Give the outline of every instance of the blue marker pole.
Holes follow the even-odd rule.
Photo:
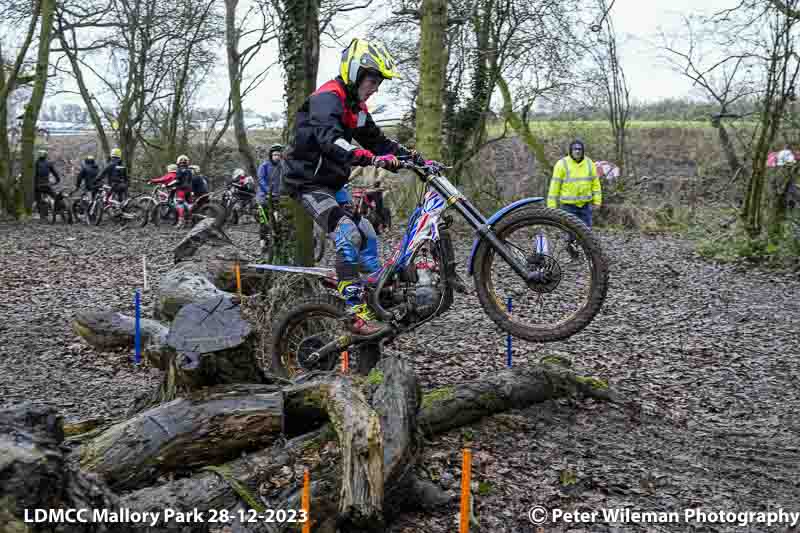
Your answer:
[[[512,366],[512,337],[509,332],[507,335],[507,365],[510,369]],[[511,315],[512,307],[512,299],[513,298],[509,297],[507,303],[508,311]]]
[[[135,364],[139,366],[141,359],[141,335],[140,326],[141,316],[140,293],[138,288],[135,293]]]

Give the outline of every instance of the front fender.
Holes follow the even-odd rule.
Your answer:
[[[527,205],[532,203],[536,203],[544,201],[544,197],[529,197],[514,202],[502,208],[492,215],[487,221],[487,225],[491,226],[510,213]],[[477,237],[474,241],[470,255],[468,259],[468,264],[467,271],[469,275],[473,275],[474,261],[474,257],[481,237]]]

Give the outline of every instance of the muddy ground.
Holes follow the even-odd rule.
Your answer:
[[[545,522],[543,531],[788,531],[788,525],[685,522],[683,510],[700,507],[707,511],[748,512],[778,510],[800,512],[800,369],[800,282],[796,274],[714,265],[696,258],[689,242],[674,238],[598,231],[612,263],[611,284],[604,310],[586,330],[564,342],[540,345],[514,340],[514,365],[525,365],[553,352],[566,356],[580,373],[602,378],[635,405],[632,410],[593,401],[560,400],[498,415],[470,427],[452,431],[428,444],[423,471],[452,493],[452,503],[435,513],[405,514],[391,526],[390,532],[451,532],[457,529],[461,447],[472,448],[475,512],[483,532],[537,532],[526,515],[532,506],[590,511],[613,508],[680,513],[680,523],[604,523],[572,524]],[[0,221],[0,400],[3,406],[27,400],[57,407],[69,421],[90,416],[121,417],[138,393],[148,390],[161,378],[157,370],[133,368],[131,353],[100,353],[84,344],[70,329],[69,319],[79,310],[104,308],[133,313],[134,288],[142,284],[142,254],[147,256],[150,287],[143,295],[144,316],[150,316],[158,275],[171,267],[171,250],[180,238],[174,231],[50,226],[33,221],[22,224]],[[483,313],[474,294],[457,296],[453,311],[393,346],[411,357],[426,389],[491,373],[505,366],[505,337]],[[457,241],[461,276],[471,240],[466,236]]]

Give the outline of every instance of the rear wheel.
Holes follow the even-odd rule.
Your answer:
[[[506,332],[522,339],[538,342],[551,342],[568,338],[586,327],[602,307],[608,287],[608,267],[599,242],[590,230],[577,218],[563,211],[536,206],[521,209],[500,220],[495,227],[495,235],[508,246],[510,252],[532,272],[539,276],[538,280],[526,282],[520,278],[485,239],[480,242],[476,251],[474,277],[477,294],[482,306],[489,317]],[[512,311],[507,310],[510,297]]]
[[[154,226],[158,227],[164,225],[173,225],[177,224],[177,211],[173,206],[167,203],[159,203],[151,208],[150,215],[150,219]]]
[[[89,209],[93,211],[92,219],[91,222],[97,226],[101,224],[102,219],[104,211],[102,201],[98,198]]]
[[[145,227],[151,218],[151,214],[156,203],[152,198],[147,196],[144,196],[136,200],[136,202],[141,208],[145,215],[141,223],[141,227]]]
[[[274,373],[290,378],[312,370],[332,370],[335,366],[338,358],[333,357],[323,361],[311,362],[309,356],[326,344],[334,340],[343,333],[342,322],[345,316],[344,302],[330,293],[313,297],[303,301],[278,317],[272,330],[273,339],[272,350],[272,369]]]
[[[129,227],[143,227],[147,221],[147,211],[139,202],[131,202],[122,208],[121,218],[120,219],[121,225]]]

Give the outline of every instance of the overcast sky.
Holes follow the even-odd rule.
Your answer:
[[[633,98],[638,101],[650,101],[668,97],[683,97],[690,94],[691,86],[688,80],[672,70],[663,58],[663,51],[658,49],[662,42],[658,31],[669,32],[682,29],[681,15],[708,13],[736,5],[738,0],[615,0],[611,13],[620,44],[622,60]],[[245,106],[261,113],[283,112],[283,82],[279,68],[274,68],[262,85],[245,101]],[[319,84],[338,74],[338,63],[341,46],[324,39],[320,56]],[[206,89],[201,106],[221,105],[227,97],[227,75],[223,57],[211,85]],[[348,26],[351,30],[345,34],[348,39],[365,33],[369,29],[370,11],[362,11],[350,17],[349,24],[340,24],[340,30]],[[379,92],[369,102],[370,108],[380,104],[387,104],[386,117],[398,115],[390,96]],[[273,47],[262,51],[264,65],[271,63],[277,58],[277,48]]]

